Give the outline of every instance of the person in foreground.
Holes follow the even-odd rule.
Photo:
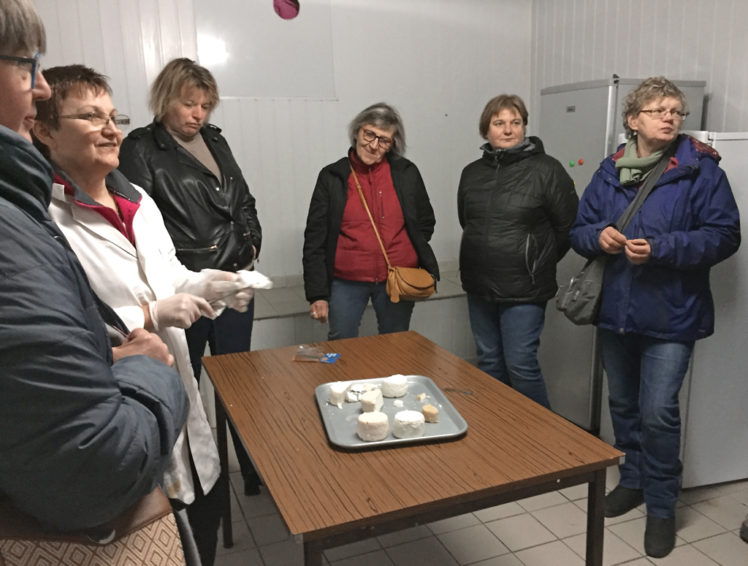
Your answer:
[[[647,78],[625,98],[623,114],[628,142],[601,163],[582,197],[571,235],[573,249],[587,258],[609,253],[597,322],[602,360],[608,378],[610,410],[617,448],[625,453],[618,486],[606,496],[605,515],[616,517],[645,502],[647,515],[644,544],[647,555],[663,558],[674,548],[676,528],[675,511],[682,471],[679,459],[681,428],[678,394],[692,354],[694,341],[713,334],[714,310],[709,284],[709,268],[736,252],[741,241],[738,210],[726,174],[717,166],[720,158],[715,150],[678,132],[687,113],[686,97],[675,84],[663,77]],[[639,186],[663,155],[670,163],[623,234],[613,225],[636,195]]]
[[[347,156],[323,168],[319,174],[311,199],[304,236],[303,259],[305,293],[310,305],[310,316],[322,323],[329,321],[329,340],[357,337],[364,310],[371,299],[380,334],[408,330],[415,302],[406,300],[394,304],[386,294],[387,265],[372,225],[358,192],[359,184],[376,224],[392,266],[422,267],[438,280],[438,264],[429,243],[435,224],[434,214],[422,178],[415,164],[403,157],[405,150],[405,132],[399,113],[389,104],[377,103],[361,111],[349,125],[350,148]]]
[[[108,522],[156,488],[168,464],[172,448],[187,416],[188,399],[178,373],[167,365],[174,362],[160,338],[140,328],[121,335],[122,343],[113,349],[100,309],[114,332],[126,330],[120,319],[94,296],[81,265],[46,210],[51,198],[52,169],[30,142],[30,131],[36,114],[35,102],[49,98],[50,89],[39,69],[39,55],[45,51],[45,28],[29,0],[0,0],[0,373],[0,490],[16,507],[52,529],[69,531],[96,528]]]
[[[79,258],[96,293],[130,326],[138,326],[158,333],[172,354],[191,402],[187,422],[174,448],[171,464],[165,474],[163,485],[176,510],[185,506],[203,566],[211,566],[214,561],[222,508],[219,489],[215,488],[220,472],[218,454],[190,362],[184,330],[202,316],[215,318],[214,306],[229,304],[237,310],[246,310],[252,292],[236,273],[207,269],[197,272],[188,271],[176,258],[174,248],[157,207],[149,196],[132,185],[116,170],[122,133],[118,126],[130,119],[117,113],[111,99],[111,90],[105,77],[81,64],[45,69],[44,75],[52,90],[51,100],[39,103],[33,133],[35,144],[50,161],[55,172],[50,212]]]
[[[525,135],[529,115],[520,96],[503,94],[492,99],[486,104],[479,121],[479,132],[485,140],[482,157],[466,166],[461,175],[458,191],[458,217],[463,230],[460,252],[460,269],[462,284],[467,294],[470,321],[477,348],[479,368],[540,404],[550,409],[545,383],[537,357],[547,301],[556,294],[556,265],[570,248],[569,231],[575,217],[579,200],[572,180],[558,161],[546,154],[539,138]]]
[[[155,118],[148,126],[133,130],[123,142],[119,169],[133,183],[143,188],[153,199],[160,210],[180,262],[190,270],[199,271],[206,268],[229,271],[249,270],[260,253],[262,233],[253,196],[221,130],[207,121],[219,101],[217,82],[207,69],[186,58],[178,58],[169,62],[158,75],[151,87],[149,104]],[[212,355],[246,351],[250,350],[254,311],[254,300],[243,313],[229,308],[216,318],[202,317],[186,331],[191,361],[195,377],[199,380],[202,368],[202,358],[208,344]],[[259,494],[260,480],[232,425],[229,425],[244,480],[246,495]]]

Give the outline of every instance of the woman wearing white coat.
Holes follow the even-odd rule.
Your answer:
[[[222,307],[227,303],[238,309],[246,308],[252,293],[236,274],[213,270],[190,272],[179,262],[160,213],[154,202],[116,170],[122,133],[117,126],[130,120],[116,113],[105,77],[81,65],[52,68],[44,73],[52,88],[52,98],[39,107],[34,133],[37,146],[51,160],[56,173],[50,212],[79,258],[97,295],[113,308],[130,329],[141,327],[157,332],[169,349],[191,400],[188,420],[174,448],[171,463],[164,477],[164,488],[176,509],[187,505],[187,513],[203,566],[210,566],[214,561],[221,510],[219,489],[214,489],[220,473],[218,454],[190,362],[184,330],[201,316],[216,316],[213,306]]]

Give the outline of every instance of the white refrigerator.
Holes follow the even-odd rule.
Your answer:
[[[688,132],[714,147],[721,154],[720,166],[726,173],[739,208],[742,224],[743,243],[736,254],[712,268],[710,280],[715,306],[715,333],[710,337],[696,342],[690,370],[681,392],[683,487],[687,488],[748,478],[748,241],[745,228],[748,224],[748,132]]]

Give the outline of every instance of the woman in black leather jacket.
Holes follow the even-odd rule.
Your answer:
[[[470,320],[477,347],[479,368],[543,405],[549,407],[545,383],[537,358],[540,336],[543,328],[546,302],[556,293],[556,264],[570,248],[569,230],[575,218],[578,200],[572,180],[558,161],[545,154],[541,141],[535,137],[526,137],[527,111],[522,99],[515,95],[500,95],[488,102],[481,116],[479,130],[487,143],[482,146],[484,156],[463,168],[458,191],[458,215],[463,231],[460,253],[460,268],[463,287],[467,293]]]
[[[206,122],[219,100],[217,85],[210,72],[189,59],[182,58],[169,61],[151,86],[150,105],[155,120],[148,126],[134,130],[122,143],[119,168],[133,183],[142,187],[158,205],[180,261],[190,270],[197,271],[206,268],[234,271],[250,268],[261,248],[261,230],[254,199],[225,139],[220,134],[220,129]],[[208,343],[212,354],[232,353],[250,350],[254,305],[253,300],[245,314],[228,308],[216,319],[201,318],[186,331],[191,361],[198,380],[201,372],[201,359]],[[232,426],[232,434],[245,482],[245,494],[258,493],[259,480]]]

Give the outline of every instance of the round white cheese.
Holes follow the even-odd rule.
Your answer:
[[[402,397],[407,394],[408,387],[407,378],[403,375],[397,374],[385,378],[382,382],[382,393],[384,397],[393,398]]]
[[[363,413],[358,417],[357,426],[357,434],[363,440],[369,442],[382,440],[387,437],[389,430],[389,422],[386,413],[375,411],[377,412],[367,412]]]
[[[423,435],[425,428],[425,420],[424,416],[420,411],[408,410],[404,410],[396,413],[393,419],[392,431],[395,438],[415,438]]]

